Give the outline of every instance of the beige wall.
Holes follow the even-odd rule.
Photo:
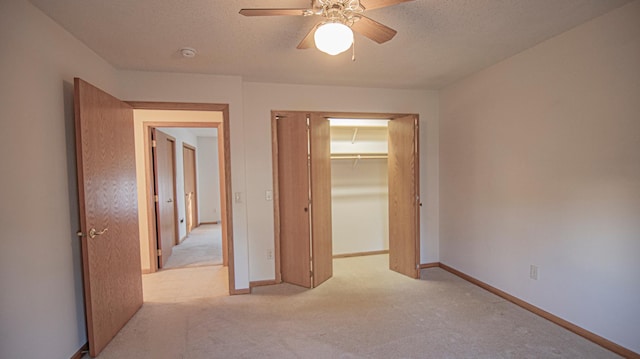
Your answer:
[[[218,156],[218,137],[197,137],[198,150],[197,154],[198,198],[198,210],[199,222],[221,222],[220,192],[220,176]]]
[[[331,161],[331,190],[332,234],[333,254],[343,254],[387,250],[389,250],[389,229],[388,166],[387,159],[360,159],[354,166],[354,160],[337,159]]]
[[[438,262],[438,97],[436,92],[428,91],[297,85],[256,83],[245,82],[243,92],[245,123],[246,161],[248,216],[250,277],[252,281],[273,279],[275,275],[273,259],[267,259],[267,252],[273,249],[274,237],[273,202],[265,200],[265,190],[272,189],[271,118],[271,110],[317,111],[370,112],[385,113],[417,113],[420,117],[420,126],[421,193],[424,203],[421,213],[421,262]]]
[[[0,169],[0,268],[0,358],[69,358],[86,340],[82,287],[80,241],[76,235],[79,225],[74,138],[73,76],[81,77],[110,92],[117,89],[114,69],[25,0],[0,1],[0,80]]]
[[[441,95],[440,143],[441,205],[440,260],[447,264],[584,328],[640,353],[640,127],[640,1],[635,1],[476,74],[444,90]],[[531,264],[539,266],[539,280],[528,279]]]
[[[241,198],[245,198],[245,145],[242,88],[242,81],[240,77],[191,74],[126,71],[117,72],[120,88],[120,98],[131,101],[187,102],[229,104],[231,146],[230,150],[231,160],[231,180],[232,192],[240,193]],[[233,238],[235,269],[235,283],[236,289],[249,288],[249,273],[247,227],[247,204],[245,200],[232,203]]]
[[[271,188],[270,113],[271,109],[419,113],[421,122],[421,192],[424,204],[421,220],[422,262],[441,260],[606,337],[637,350],[638,301],[638,212],[638,79],[638,2],[536,47],[445,90],[443,97],[443,198],[445,236],[439,251],[439,111],[438,92],[250,83],[236,76],[117,71],[25,0],[0,1],[0,132],[6,135],[0,143],[2,158],[0,232],[0,358],[69,358],[86,340],[78,237],[78,217],[73,124],[73,76],[80,77],[124,100],[223,103],[230,104],[232,191],[240,193],[242,201],[233,203],[236,288],[247,288],[250,280],[273,279],[273,262],[266,259],[266,252],[273,244],[273,203],[264,200],[264,191]],[[533,283],[526,278],[529,263],[540,265],[540,279]]]

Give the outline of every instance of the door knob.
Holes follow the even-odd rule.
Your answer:
[[[87,236],[92,239],[96,237],[97,236],[101,235],[108,231],[108,228],[104,228],[102,231],[98,231],[94,228],[91,228],[89,231],[88,235],[83,233],[80,231],[79,230],[76,234],[80,237]]]
[[[172,199],[170,198],[166,201],[169,203],[173,202],[172,201]]]

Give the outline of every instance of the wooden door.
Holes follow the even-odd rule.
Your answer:
[[[198,224],[197,201],[196,166],[196,156],[195,147],[184,144],[183,149],[183,159],[184,181],[186,224],[186,230],[187,236]]]
[[[310,172],[311,212],[311,228],[313,283],[314,287],[332,277],[333,254],[332,249],[332,228],[331,165],[330,140],[330,129],[329,122],[326,118],[313,114],[310,118],[309,124]]]
[[[83,274],[87,331],[90,356],[96,357],[143,304],[142,291],[134,145],[133,112],[131,107],[79,78],[74,80],[76,143],[78,185],[83,265]]]
[[[389,214],[389,261],[390,269],[413,278],[419,278],[419,201],[419,163],[418,122],[417,117],[413,115],[390,120],[388,130],[388,138]]]
[[[157,198],[156,203],[156,227],[158,255],[158,268],[163,268],[171,254],[173,246],[177,243],[176,205],[175,196],[176,190],[175,167],[175,140],[163,132],[156,129],[152,129],[152,138],[155,142],[153,149],[154,179],[154,187]]]
[[[308,140],[306,115],[302,113],[287,113],[286,115],[279,117],[277,121],[278,169],[278,192],[280,215],[280,260],[282,281],[308,288],[312,287],[310,259],[311,254],[310,241],[309,187],[308,152]]]

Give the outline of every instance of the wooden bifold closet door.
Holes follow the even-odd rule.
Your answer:
[[[419,258],[420,252],[419,245],[420,241],[419,218],[420,201],[419,194],[419,130],[417,117],[412,115],[392,119],[388,125],[388,162],[389,190],[388,194],[389,204],[389,269],[414,278],[419,278]]]
[[[280,264],[279,268],[282,281],[310,288],[320,284],[332,276],[332,238],[330,128],[326,114],[301,112],[274,112],[272,121],[274,125],[274,155],[277,189],[277,232],[279,246]],[[413,278],[419,278],[420,235],[419,158],[419,131],[417,115],[398,115],[389,121],[388,129],[389,265],[390,269]]]
[[[332,275],[331,201],[331,173],[329,131],[329,123],[327,119],[300,112],[287,112],[276,114],[278,194],[279,217],[280,267],[282,281],[309,288],[316,286],[329,279]]]

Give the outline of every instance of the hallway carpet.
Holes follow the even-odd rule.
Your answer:
[[[221,224],[203,224],[192,230],[188,237],[181,243],[173,247],[172,252],[163,269],[177,268],[210,265],[218,265],[222,264],[222,259]]]
[[[168,271],[185,281],[193,281],[186,298],[165,288],[149,285],[159,273],[144,276],[145,290],[145,305],[107,347],[99,358],[426,358],[616,358],[615,354],[439,268],[422,270],[422,280],[414,280],[387,270],[388,255],[334,259],[334,277],[318,287],[310,290],[286,284],[254,288],[252,295],[228,296],[224,294],[223,285],[213,286],[210,281],[226,279],[218,267],[187,268]],[[176,287],[175,292],[185,292],[184,288]]]

